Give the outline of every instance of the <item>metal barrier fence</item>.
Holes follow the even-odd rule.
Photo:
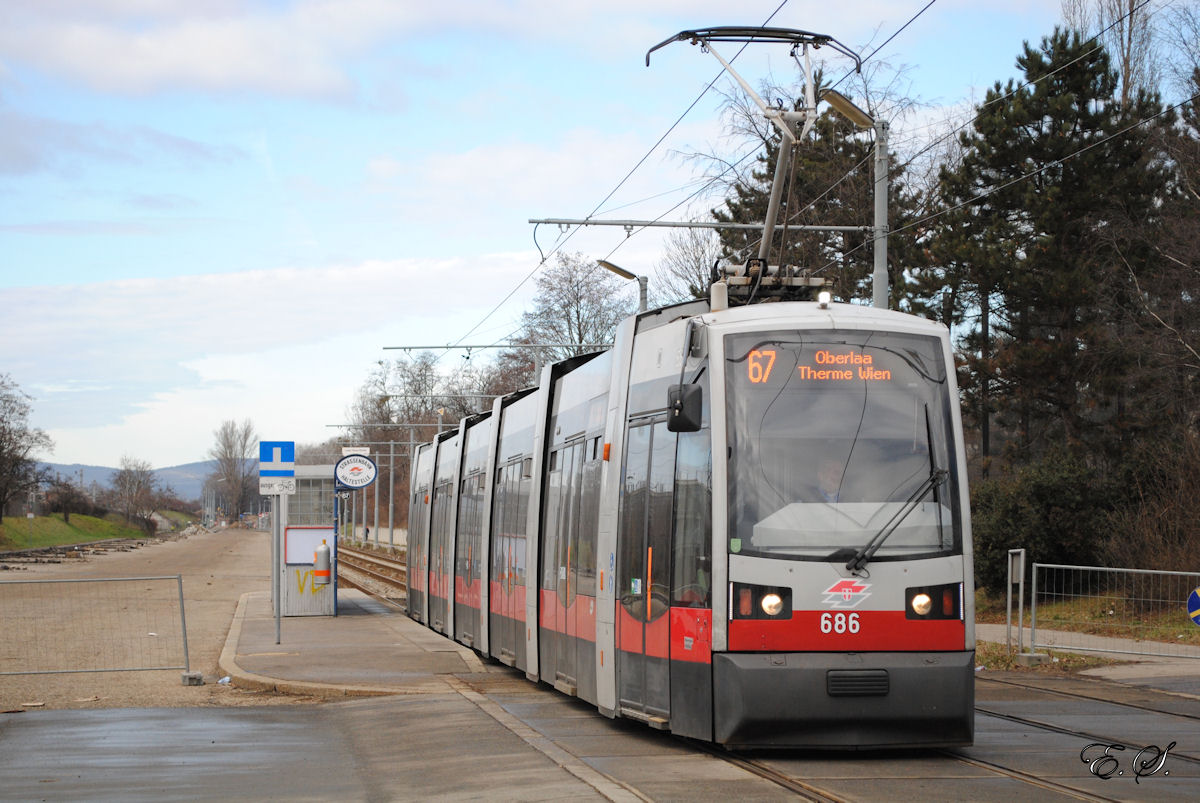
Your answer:
[[[181,669],[190,672],[181,575],[162,577],[0,581],[0,675]]]
[[[1046,564],[1034,563],[1032,572],[1031,647],[1189,658],[1200,658],[1200,646],[1188,642],[1196,628],[1188,615],[1188,597],[1200,584],[1200,573],[1176,572]]]

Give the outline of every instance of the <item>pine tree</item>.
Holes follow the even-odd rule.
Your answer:
[[[834,279],[834,297],[843,301],[871,299],[873,264],[872,234],[869,230],[828,232],[802,231],[796,227],[805,225],[869,227],[873,222],[873,144],[869,134],[857,130],[848,120],[828,110],[820,115],[809,137],[797,144],[770,251],[769,263],[797,266]],[[763,223],[780,146],[779,136],[767,136],[749,181],[736,184],[722,207],[713,210],[714,220],[726,223]],[[917,264],[922,251],[915,245],[916,232],[889,236],[889,270],[893,309],[908,306],[908,271]],[[889,182],[891,229],[901,228],[912,216],[915,202],[903,186],[904,173],[892,158]],[[760,231],[722,228],[720,235],[725,256],[738,264],[758,254]],[[801,110],[802,100],[790,101],[792,109]],[[820,85],[820,74],[813,79]]]
[[[976,411],[985,422],[987,406],[995,404],[999,423],[1028,455],[1037,455],[1056,443],[1117,445],[1124,434],[1145,424],[1130,406],[1129,375],[1139,355],[1123,338],[1139,306],[1126,263],[1143,263],[1150,257],[1147,246],[1167,184],[1166,165],[1150,140],[1154,124],[1136,126],[1162,112],[1158,98],[1141,91],[1128,107],[1116,100],[1117,78],[1103,49],[1072,32],[1058,30],[1037,48],[1026,45],[1018,61],[1026,83],[996,84],[979,108],[973,131],[961,136],[962,164],[941,174],[942,199],[949,209],[939,233],[945,279],[977,313],[979,324],[966,342],[971,374],[965,387],[980,394]],[[1119,225],[1131,219],[1140,222],[1136,232]]]

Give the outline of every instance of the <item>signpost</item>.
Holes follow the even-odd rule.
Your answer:
[[[281,603],[279,561],[282,551],[282,529],[280,496],[294,494],[296,490],[295,471],[295,441],[260,441],[259,484],[260,494],[272,497],[272,595],[276,624],[276,644],[280,644]]]

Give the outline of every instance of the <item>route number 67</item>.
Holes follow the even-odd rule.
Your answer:
[[[832,613],[826,612],[820,616],[820,630],[822,634],[835,633],[841,634],[846,633],[857,634],[860,629],[859,613]]]

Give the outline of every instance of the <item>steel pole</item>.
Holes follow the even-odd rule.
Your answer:
[[[389,483],[388,506],[389,542],[389,546],[394,548],[394,493],[395,445],[394,441],[389,441]]]
[[[874,269],[873,276],[873,307],[884,309],[889,307],[889,283],[887,267],[888,210],[888,122],[877,119],[874,124],[875,133],[874,184],[874,211],[873,244]]]

